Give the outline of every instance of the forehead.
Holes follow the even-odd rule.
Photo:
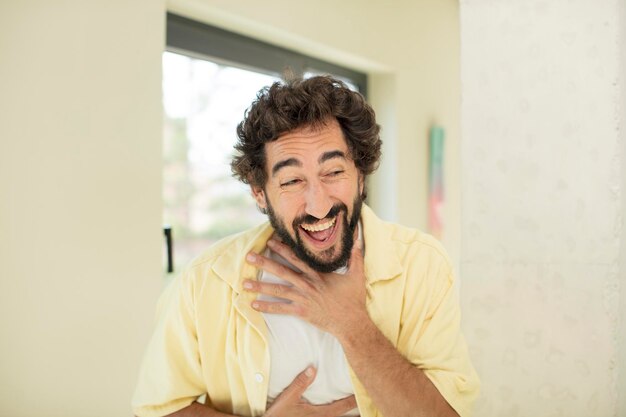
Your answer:
[[[337,121],[333,120],[322,126],[317,128],[306,127],[282,134],[277,140],[265,144],[265,150],[267,163],[270,167],[275,163],[279,161],[291,158],[295,158],[299,160],[305,160],[309,158],[317,159],[319,155],[327,151],[338,150],[343,152],[348,156],[348,148],[342,131]]]

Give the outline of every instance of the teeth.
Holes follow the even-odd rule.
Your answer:
[[[308,231],[321,231],[327,229],[331,227],[335,224],[336,218],[332,219],[332,220],[322,224],[312,225],[301,225],[302,228]]]

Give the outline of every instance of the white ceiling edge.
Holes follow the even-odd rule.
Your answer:
[[[326,45],[261,22],[255,21],[239,15],[228,12],[200,0],[166,0],[167,11],[176,14],[214,26],[308,55],[312,57],[327,61],[367,73],[386,73],[393,72],[391,68],[378,62]]]

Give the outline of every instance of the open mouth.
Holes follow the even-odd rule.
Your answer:
[[[312,224],[301,224],[299,227],[309,239],[313,243],[317,245],[322,245],[333,241],[336,233],[337,225],[339,222],[337,221],[338,217],[335,217],[322,223]]]

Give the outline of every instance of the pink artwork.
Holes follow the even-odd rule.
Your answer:
[[[444,131],[442,127],[434,126],[430,130],[429,147],[429,183],[428,210],[429,230],[432,235],[439,239],[442,239],[443,229],[443,218],[442,213],[444,198],[443,169]]]

